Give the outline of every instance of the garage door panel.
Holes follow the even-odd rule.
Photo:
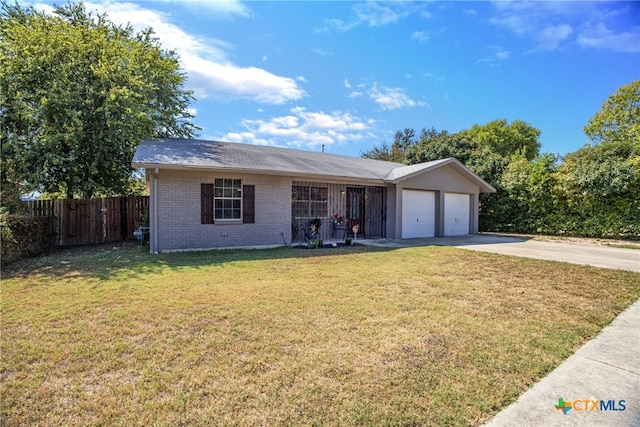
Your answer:
[[[403,190],[402,231],[402,238],[409,238],[432,237],[435,235],[435,192],[428,191],[408,190]]]
[[[444,200],[444,236],[467,235],[470,231],[470,196],[467,194],[446,193]]]

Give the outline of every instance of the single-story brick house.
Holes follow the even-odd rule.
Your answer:
[[[269,246],[303,242],[311,220],[319,217],[321,222],[319,233],[322,240],[342,239],[358,225],[357,238],[384,238],[401,239],[423,237],[472,234],[478,231],[479,193],[496,192],[494,188],[453,158],[412,165],[276,147],[212,141],[181,139],[157,139],[141,142],[132,162],[133,167],[145,169],[150,195],[150,252],[217,248]],[[345,222],[337,227],[332,220],[334,214],[343,218]]]

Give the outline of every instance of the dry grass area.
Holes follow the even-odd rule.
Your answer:
[[[444,247],[426,247],[389,250],[358,247],[320,250],[289,249],[188,253],[152,256],[136,245],[70,250],[29,261],[3,273],[1,311],[2,426],[101,425],[115,426],[238,425],[477,425],[487,420],[571,354],[640,296],[640,274],[495,255]]]

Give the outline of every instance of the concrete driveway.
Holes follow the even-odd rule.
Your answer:
[[[575,241],[553,240],[544,240],[487,233],[481,234],[464,236],[398,240],[382,239],[359,241],[357,243],[388,247],[401,247],[435,245],[452,246],[472,250],[524,257],[587,265],[604,268],[621,269],[640,273],[640,249],[630,249],[618,248],[592,242],[586,239],[579,239]]]

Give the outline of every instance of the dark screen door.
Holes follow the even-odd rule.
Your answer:
[[[365,224],[365,188],[347,187],[347,235],[353,235],[353,226],[358,225],[359,227],[358,234],[363,236],[365,232],[364,228]]]

